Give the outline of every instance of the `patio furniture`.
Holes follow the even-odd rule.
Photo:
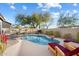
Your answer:
[[[49,50],[51,50],[52,53],[54,53],[54,55],[59,56],[69,56],[78,55],[79,51],[79,47],[71,51],[68,49],[58,44],[54,43],[48,43],[49,48],[48,46]]]
[[[48,43],[48,50],[52,53],[53,52],[52,56],[53,55],[56,55],[55,45],[56,46],[55,44]]]
[[[79,43],[73,42],[64,42],[64,47],[65,47],[71,51],[79,47]],[[78,54],[79,56],[79,53]]]
[[[64,47],[65,47],[71,51],[77,48],[72,42],[64,42]]]
[[[74,42],[74,39],[70,38],[69,39],[65,39],[64,42]]]

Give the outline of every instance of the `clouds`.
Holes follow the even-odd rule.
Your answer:
[[[43,8],[42,11],[47,11],[48,9],[47,8]]]
[[[14,4],[16,3],[9,3],[9,5],[10,9],[14,10],[18,10],[18,7]],[[21,8],[23,10],[27,10],[27,7],[24,5],[22,5]]]
[[[47,9],[44,4],[45,3],[37,3],[38,6],[36,7],[39,9],[41,9],[41,11],[47,11]]]
[[[77,13],[78,11],[74,9],[73,12],[73,13]]]
[[[60,13],[58,12],[52,12],[51,14],[52,18],[56,18],[54,19],[58,18],[58,17]]]
[[[51,8],[52,7],[62,8],[62,6],[58,3],[47,3],[47,7]]]
[[[14,10],[16,9],[16,6],[15,8],[14,3],[11,3],[10,6],[11,9]]]
[[[51,8],[57,8],[61,9],[63,7],[58,3],[39,3],[37,4],[39,9],[40,7],[42,11],[47,11]]]
[[[16,9],[15,6],[11,5],[10,8],[14,10]]]
[[[43,4],[42,3],[38,3],[38,8],[39,8],[43,7]]]
[[[23,10],[27,10],[27,7],[23,5],[22,8]]]
[[[62,7],[63,6],[59,3],[39,3],[37,4],[39,9],[41,9],[41,11],[48,11],[52,8],[56,8],[60,10]],[[78,4],[77,3],[73,3],[71,7],[73,7],[73,8],[78,6]],[[77,11],[73,9],[73,10],[76,14]]]
[[[74,3],[73,6],[77,6],[77,3]]]
[[[63,11],[67,14],[68,13],[74,14],[78,13],[78,10],[74,9],[71,10],[70,10]]]

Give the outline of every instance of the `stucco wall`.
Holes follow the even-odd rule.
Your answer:
[[[2,27],[5,28],[10,28],[11,26],[11,24],[5,21],[2,21]]]
[[[64,34],[70,33],[74,39],[75,37],[76,39],[76,35],[78,31],[79,33],[79,28],[53,28],[55,29],[50,29],[50,31],[59,31],[63,37]]]

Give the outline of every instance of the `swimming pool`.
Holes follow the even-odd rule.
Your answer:
[[[53,38],[53,39],[45,35],[39,34],[27,34],[29,35],[24,35],[23,38],[24,39],[38,44],[47,45],[47,44],[52,42],[53,43],[60,43],[60,41],[56,40]]]

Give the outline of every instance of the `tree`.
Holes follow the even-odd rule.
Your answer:
[[[46,21],[47,23],[50,19],[51,18],[49,13],[45,12],[47,13],[35,13],[30,16],[28,15],[29,16],[24,15],[20,15],[20,14],[16,16],[16,20],[19,24],[23,25],[27,25],[27,23],[30,27],[37,28],[38,26],[39,30],[42,25],[41,24],[45,23],[46,25]]]
[[[75,25],[75,24],[78,19],[77,14],[68,13],[64,13],[62,14],[61,12],[58,20],[58,26],[63,27],[67,26],[71,26]]]
[[[45,23],[46,26],[48,24],[46,24],[51,18],[50,14],[47,12],[42,14],[38,14],[34,13],[32,16],[32,23],[33,27],[36,27],[34,28],[39,27],[40,30],[40,27],[43,26],[41,25]]]
[[[18,29],[20,28],[20,25],[16,25],[15,28]]]
[[[16,25],[15,28],[19,30],[18,31],[17,33],[19,34],[21,29],[21,26],[20,25]]]
[[[51,22],[47,23],[48,21],[52,20],[51,14],[47,12],[45,13],[44,13],[43,17],[43,21],[45,24],[44,25],[46,26],[47,30],[48,28],[51,24]]]
[[[42,20],[40,19],[41,15],[39,14],[33,13],[35,14],[32,14],[31,18],[32,16],[32,22],[31,23],[34,28],[38,27],[38,25],[39,27],[41,22],[42,24]]]
[[[21,25],[25,25],[28,21],[26,15],[20,14],[18,14],[15,19],[16,19],[16,23]]]

